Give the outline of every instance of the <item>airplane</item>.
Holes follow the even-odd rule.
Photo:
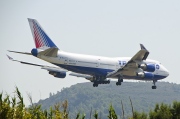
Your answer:
[[[48,71],[52,75],[57,78],[65,78],[68,71],[70,71],[70,76],[82,77],[92,82],[94,87],[98,87],[99,84],[109,84],[111,79],[119,79],[116,83],[117,86],[121,85],[123,79],[136,80],[149,81],[153,82],[152,90],[157,88],[155,84],[157,81],[168,77],[169,72],[159,61],[147,59],[150,52],[145,48],[143,44],[140,44],[141,49],[132,57],[112,57],[114,58],[107,57],[87,55],[82,54],[78,54],[66,52],[59,48],[55,44],[40,25],[37,20],[28,18],[29,23],[32,34],[35,44],[36,48],[32,48],[31,53],[26,52],[22,52],[7,50],[10,52],[31,55],[55,65],[56,66],[49,66],[36,64],[22,61],[16,60],[9,56],[8,57],[10,60],[19,62],[23,64],[38,66]]]

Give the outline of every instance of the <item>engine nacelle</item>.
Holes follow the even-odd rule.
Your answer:
[[[65,78],[66,77],[66,73],[64,72],[57,72],[49,71],[49,74],[53,75],[54,77],[61,78]]]
[[[155,64],[141,64],[139,67],[145,71],[152,72],[156,71],[155,70]]]
[[[137,76],[142,78],[149,79],[153,79],[154,78],[154,74],[146,72],[140,72],[136,74],[138,75]]]

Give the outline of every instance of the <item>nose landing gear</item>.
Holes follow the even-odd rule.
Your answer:
[[[152,87],[152,89],[156,89],[157,88],[155,84],[157,81],[158,80],[153,80],[153,84],[154,84]]]

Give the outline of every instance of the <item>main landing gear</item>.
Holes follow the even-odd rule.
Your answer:
[[[153,80],[153,84],[154,84],[152,87],[152,89],[156,89],[157,88],[155,84],[157,81],[155,80]]]
[[[103,81],[94,81],[93,87],[98,87],[98,84],[110,84],[110,80],[105,80]]]
[[[94,87],[98,87],[98,83],[94,83],[93,86]]]
[[[123,82],[123,78],[121,76],[118,78],[118,82],[116,82],[116,85],[119,86],[121,85],[121,82]]]

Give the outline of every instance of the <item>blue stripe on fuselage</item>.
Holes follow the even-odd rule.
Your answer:
[[[97,68],[89,67],[75,66],[70,65],[58,64],[54,64],[61,67],[70,71],[76,72],[77,73],[88,74],[96,76],[106,76],[108,72],[110,72],[115,71],[111,69],[107,69]]]
[[[154,75],[154,78],[152,79],[143,78],[135,76],[123,76],[124,79],[130,79],[141,80],[146,81],[159,80],[166,78],[166,76],[158,75]]]
[[[66,70],[72,71],[77,73],[88,74],[96,76],[103,76],[105,77],[109,71],[110,72],[114,71],[115,70],[109,69],[96,68],[90,67],[74,66],[70,65],[58,64],[54,64],[65,69],[68,69]],[[160,75],[154,75],[154,78],[152,79],[148,79],[142,78],[135,76],[125,76],[124,74],[123,78],[125,79],[129,79],[144,80],[159,80],[165,78],[166,78],[166,76]]]

